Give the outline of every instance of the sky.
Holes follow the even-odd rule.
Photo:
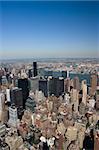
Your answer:
[[[6,59],[11,58],[29,58],[33,57],[50,58],[67,57],[65,58],[72,57],[99,57],[99,1],[62,1],[0,1],[0,58]]]

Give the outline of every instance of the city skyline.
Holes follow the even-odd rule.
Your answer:
[[[57,1],[53,2],[53,1],[48,2],[42,1],[37,2],[33,1],[0,1],[0,8],[1,6],[0,13],[0,34],[1,32],[0,39],[0,58],[21,58],[42,57],[46,58],[75,57],[99,57],[99,52],[98,54],[99,46],[99,1],[75,1],[71,2],[65,1],[61,2]]]

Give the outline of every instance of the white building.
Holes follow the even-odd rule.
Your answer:
[[[68,104],[70,103],[70,98],[69,94],[66,93],[64,97],[65,103]]]
[[[7,102],[10,102],[11,101],[10,96],[10,89],[6,89],[6,94]]]
[[[4,111],[5,103],[5,97],[4,93],[0,93],[0,111]]]
[[[41,101],[45,100],[44,93],[41,91],[36,90],[36,92],[35,97],[38,102]]]
[[[78,99],[79,100],[78,96],[79,96],[78,90],[76,89],[72,89],[71,92],[71,103],[74,104],[74,111],[78,112],[78,107],[79,103]]]
[[[83,94],[82,98],[82,102],[86,105],[87,97],[87,89],[86,80],[83,80],[82,83],[82,90]]]
[[[17,113],[17,108],[15,106],[11,106],[10,108],[9,106],[9,121],[8,122],[10,126],[12,126],[16,127],[17,123],[17,118],[18,120]]]

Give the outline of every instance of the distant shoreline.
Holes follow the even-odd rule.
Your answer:
[[[10,59],[0,59],[0,63],[2,63],[6,62],[4,63],[9,62],[31,62],[35,61],[40,62],[61,62],[59,61],[64,62],[88,62],[92,61],[95,62],[99,62],[99,58],[20,58],[12,59],[8,58]]]

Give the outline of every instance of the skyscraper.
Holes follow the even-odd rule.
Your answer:
[[[0,111],[4,111],[5,103],[5,97],[4,93],[0,93]]]
[[[39,77],[37,76],[35,77],[30,78],[30,89],[34,92],[36,92],[37,89],[38,91],[39,87]]]
[[[82,83],[82,90],[83,94],[82,97],[82,101],[86,106],[87,98],[87,89],[86,80],[83,80]]]
[[[74,106],[74,111],[78,112],[78,107],[79,103],[78,98],[79,100],[79,93],[77,89],[72,89],[71,92],[71,101]]]
[[[3,113],[5,109],[5,97],[4,93],[0,93],[0,121],[2,122],[4,120],[3,117]]]
[[[52,95],[53,94],[58,97],[64,93],[64,79],[62,77],[56,78],[51,77],[53,78],[49,80],[49,95]]]
[[[32,69],[29,69],[28,72],[28,77],[31,78],[32,76]]]
[[[91,93],[89,94],[94,95],[97,87],[97,76],[98,75],[94,74],[92,75],[91,76]]]
[[[80,87],[79,78],[78,77],[74,77],[73,81],[73,85],[74,89],[75,89],[79,91]]]
[[[17,118],[18,120],[17,113],[17,109],[13,104],[10,108],[9,106],[9,123],[8,121],[9,125],[10,125],[14,127],[16,127],[17,123]]]
[[[33,62],[33,75],[34,77],[37,76],[37,62]]]
[[[99,87],[98,85],[96,92],[96,109],[99,110]]]
[[[44,79],[40,79],[39,82],[39,91],[42,91],[43,92],[45,97],[49,96],[48,95],[48,80]]]
[[[18,79],[18,87],[22,89],[23,103],[23,108],[25,108],[26,99],[28,98],[29,94],[29,83],[27,78],[23,78],[25,79]]]
[[[16,88],[11,89],[11,102],[13,105],[14,103],[16,107],[20,107],[23,106],[23,102],[22,89],[20,88],[14,87]]]
[[[66,93],[70,92],[70,78],[68,78],[64,80],[64,88],[66,89],[64,89]]]
[[[11,102],[10,89],[6,89],[6,98],[8,106],[10,106]]]

